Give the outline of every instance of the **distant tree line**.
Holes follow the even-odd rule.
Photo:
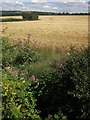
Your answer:
[[[20,16],[21,15],[21,11],[0,11],[1,15],[0,13],[0,16]]]
[[[34,11],[23,11],[27,13],[28,12],[32,13],[30,12],[35,13],[39,15],[90,15],[90,13],[72,13],[64,12],[60,13],[52,12],[48,12]],[[0,13],[0,16],[21,16],[22,15],[22,11],[0,11],[1,15]]]
[[[90,15],[90,13],[72,13],[64,12],[60,13],[52,12],[42,12],[32,11],[33,13],[37,13],[39,15]]]
[[[38,20],[39,16],[36,12],[29,12],[31,11],[27,12],[29,11],[25,12],[21,12],[11,11],[11,12],[10,14],[10,11],[6,13],[5,11],[4,14],[1,16],[11,16],[15,15],[13,16],[18,15],[22,16],[22,19],[18,18],[2,18],[1,17],[0,22],[7,22],[20,21],[25,21],[29,20],[27,21],[34,20]],[[7,13],[8,13],[8,14],[7,15]]]

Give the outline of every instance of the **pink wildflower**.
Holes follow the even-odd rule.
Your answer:
[[[31,77],[32,82],[33,81],[35,81],[35,76],[33,74]]]

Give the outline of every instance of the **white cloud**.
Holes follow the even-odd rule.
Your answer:
[[[45,5],[44,8],[50,8],[52,6]]]
[[[33,3],[43,2],[47,2],[47,0],[32,0]]]
[[[0,0],[0,5],[1,3],[1,1],[2,1],[3,4],[1,5],[3,10],[26,10],[37,11],[35,10],[42,11],[46,11],[61,12],[66,12],[64,11],[69,12],[77,11],[75,12],[83,11],[81,12],[86,11],[87,13],[88,5],[85,3],[82,3],[85,2],[85,0],[32,0],[33,3],[36,3],[34,4],[30,3],[32,2],[28,3],[24,1],[26,0],[6,0]],[[50,3],[47,2],[50,1],[54,1]],[[65,3],[60,3],[60,2],[64,2]],[[71,2],[72,3],[67,3],[67,2]],[[79,2],[83,2],[81,3],[79,3]],[[74,3],[75,2],[77,3]]]
[[[55,1],[67,3],[68,2],[81,2],[85,3],[85,0],[57,0]]]
[[[53,7],[54,10],[58,10],[60,8],[56,7]]]
[[[54,9],[55,10],[56,9],[57,11],[58,7],[54,6],[46,5],[42,8],[48,8],[46,9],[50,8],[48,9]]]
[[[22,4],[24,2],[21,0],[6,0],[4,1],[0,0],[0,2],[6,3],[17,4]]]
[[[85,3],[86,0],[51,0],[51,2],[65,2],[63,3],[72,2],[81,2]],[[0,0],[0,2],[11,3],[22,4],[23,2],[24,1],[25,3],[25,0],[4,0]],[[33,3],[44,2],[48,2],[50,0],[32,0]]]
[[[24,5],[23,0],[4,0],[6,1],[2,0],[4,1],[0,0],[0,3],[2,3],[2,8],[0,8],[0,9],[7,10],[21,10]]]

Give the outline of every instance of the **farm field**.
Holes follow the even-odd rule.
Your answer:
[[[74,45],[78,47],[87,46],[88,42],[88,16],[39,16],[39,20],[34,21],[30,21],[12,22],[4,22],[2,23],[2,27],[3,29],[7,28],[3,33],[3,35],[10,36],[11,39],[10,40],[14,42],[14,43],[22,41],[26,41],[24,40],[28,37],[30,37],[30,40],[34,41],[36,44],[36,45],[40,47],[51,46],[55,49],[57,48],[60,49],[67,49],[69,45]],[[22,18],[19,16],[13,16],[13,18]]]
[[[9,118],[12,120],[19,120],[23,119],[30,120],[72,120],[73,118],[78,119],[90,119],[90,110],[88,109],[90,105],[90,89],[88,74],[89,47],[88,44],[88,16],[84,15],[85,16],[69,16],[71,15],[65,16],[39,16],[39,20],[28,21],[20,16],[9,16],[1,17],[5,19],[0,25],[0,31],[2,31],[1,37],[2,53],[1,52],[2,60],[1,68],[2,74],[2,80],[0,86],[2,85],[2,90],[3,88],[2,95],[2,120]],[[11,19],[13,19],[11,22],[6,22]],[[13,20],[15,20],[22,19],[17,22]]]

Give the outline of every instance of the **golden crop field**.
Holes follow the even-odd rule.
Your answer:
[[[64,49],[71,45],[76,45],[78,47],[85,46],[85,48],[88,44],[88,16],[39,16],[39,20],[34,21],[10,22],[4,22],[2,23],[3,29],[7,28],[4,32],[3,34],[7,36],[10,36],[11,40],[12,41],[17,42],[21,41],[25,41],[27,37],[31,37],[29,38],[36,43],[39,47],[47,46],[51,46],[55,48],[55,47],[60,48],[64,48]],[[18,16],[17,18],[19,18]]]

